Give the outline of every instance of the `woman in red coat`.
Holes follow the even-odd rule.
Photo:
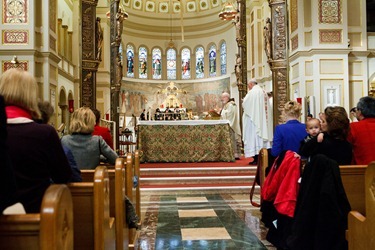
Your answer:
[[[353,145],[353,164],[366,165],[375,160],[375,151],[373,147],[375,144],[375,97],[367,96],[362,98],[358,101],[356,115],[359,121],[360,122],[354,122],[350,124],[350,129],[348,137],[348,141]]]

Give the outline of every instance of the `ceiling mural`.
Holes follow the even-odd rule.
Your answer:
[[[169,13],[176,14],[180,13],[182,9],[184,13],[188,13],[201,12],[209,10],[220,6],[228,0],[180,0],[182,1],[173,0],[145,0],[147,1],[141,0],[123,0],[124,6],[128,9],[138,10],[141,11],[159,13]],[[181,1],[183,5],[181,9]]]

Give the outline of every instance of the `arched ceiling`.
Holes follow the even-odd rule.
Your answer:
[[[185,39],[196,39],[202,37],[208,37],[213,35],[222,33],[233,27],[232,22],[223,21],[219,19],[218,15],[222,8],[222,4],[228,0],[123,0],[122,5],[129,15],[128,19],[124,22],[124,30],[127,34],[142,38],[164,39],[171,36],[174,39],[180,39],[182,30],[181,26],[183,26],[184,35]]]

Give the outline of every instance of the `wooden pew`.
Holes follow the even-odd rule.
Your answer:
[[[98,250],[111,249],[115,249],[115,233],[114,218],[110,217],[109,206],[109,196],[110,192],[109,187],[109,180],[107,168],[103,166],[98,166],[95,171],[93,182],[72,183],[68,185],[71,192],[73,200],[74,222],[74,250],[85,249],[93,249]]]
[[[126,195],[136,208],[136,212],[137,212],[136,189],[133,188],[134,168],[133,156],[132,153],[127,153],[126,158],[125,178],[126,194]],[[137,249],[137,244],[139,232],[134,228],[129,228],[129,249]],[[138,213],[136,214],[140,216]]]
[[[135,193],[136,199],[135,197],[136,205],[136,211],[139,218],[140,220],[139,225],[140,227],[142,223],[141,214],[141,205],[140,186],[140,154],[139,150],[135,150],[134,155],[134,174],[137,178],[138,182],[138,184],[136,188]]]
[[[116,240],[116,249],[128,249],[129,245],[129,229],[128,225],[126,221],[126,213],[124,201],[125,197],[125,189],[126,191],[125,182],[125,163],[123,158],[117,158],[116,162],[114,167],[109,166],[108,172],[110,193],[110,216],[115,218]],[[81,170],[81,174],[83,181],[89,182],[93,180],[94,176],[94,170],[88,170],[84,169],[86,170]]]
[[[265,148],[261,148],[259,152],[258,159],[256,174],[256,175],[253,181],[252,187],[251,187],[249,196],[251,204],[256,207],[260,207],[262,201],[262,197],[260,197],[260,202],[259,204],[253,200],[255,189],[255,185],[258,184],[260,188],[258,193],[261,193],[261,191],[264,181],[266,177],[266,169],[268,166],[268,150]]]
[[[4,215],[0,215],[0,248],[10,250],[32,250],[36,249],[43,250],[64,250],[73,249],[73,211],[72,198],[67,185],[51,185],[46,191],[43,198],[40,213],[36,214]]]
[[[362,213],[366,212],[365,211],[365,190],[364,186],[365,180],[365,172],[368,165],[344,165],[340,167],[340,172],[343,185],[352,210],[360,211],[358,212]]]
[[[375,193],[374,195],[375,187],[375,162],[371,162],[366,169],[365,178],[365,213],[360,213],[357,211],[351,211],[348,216],[348,226],[347,235],[349,250],[364,250],[375,249]]]

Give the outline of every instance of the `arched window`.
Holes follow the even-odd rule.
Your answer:
[[[220,51],[220,59],[221,75],[225,75],[227,72],[227,54],[226,43],[224,40],[221,44]]]
[[[175,80],[176,78],[176,50],[172,48],[171,48],[167,50],[167,79],[170,80]]]
[[[132,78],[134,78],[134,47],[131,45],[127,45],[127,77]]]
[[[216,45],[212,45],[209,50],[209,75],[212,77],[216,76]]]
[[[140,47],[139,50],[139,78],[143,78],[143,79],[147,78],[147,49],[144,47]]]
[[[156,48],[152,50],[152,78],[155,79],[161,79],[162,59],[161,61],[161,50],[157,48]]]
[[[189,79],[191,78],[190,65],[191,61],[190,60],[190,49],[186,48],[184,48],[181,53],[181,64],[182,69],[181,78],[184,79]]]
[[[198,47],[196,50],[196,78],[203,78],[204,76],[204,48],[202,47]]]

